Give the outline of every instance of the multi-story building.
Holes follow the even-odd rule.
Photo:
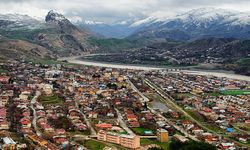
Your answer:
[[[168,142],[169,140],[168,131],[164,129],[157,129],[157,140],[161,142]]]
[[[97,135],[97,139],[99,140],[106,141],[112,143],[118,144],[122,146],[127,148],[136,149],[140,147],[140,138],[138,136],[132,135],[119,134],[111,132],[107,132],[103,130],[100,130]]]
[[[123,145],[121,146],[129,148],[133,149],[136,149],[140,147],[140,138],[138,136],[130,135],[120,135],[120,145]]]

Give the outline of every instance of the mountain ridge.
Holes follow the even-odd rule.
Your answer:
[[[37,47],[41,47],[45,49],[51,53],[40,53],[52,58],[62,57],[66,56],[79,55],[87,51],[90,51],[92,47],[87,43],[86,39],[90,36],[88,31],[80,29],[71,23],[67,18],[60,14],[54,11],[50,11],[47,15],[44,21],[40,21],[26,15],[0,15],[0,34],[3,38],[5,42],[16,40],[20,40],[24,42],[28,47],[32,45],[37,45]],[[16,42],[17,47],[19,47],[21,42]],[[0,47],[0,48],[4,49],[7,54],[6,47]],[[10,52],[14,52],[14,51],[10,49]],[[40,49],[37,50],[40,51]]]
[[[178,31],[179,33],[183,31],[183,36],[189,35],[189,40],[212,37],[239,38],[243,38],[248,39],[250,36],[250,12],[242,12],[226,9],[217,8],[209,7],[204,7],[206,8],[193,9],[189,11],[182,13],[176,15],[172,17],[151,17],[153,16],[139,18],[135,19],[123,20],[117,23],[106,24],[102,22],[101,24],[99,23],[95,24],[94,22],[90,24],[84,22],[76,24],[78,26],[83,26],[87,27],[93,31],[105,36],[108,38],[139,38],[142,36],[148,36],[160,38],[168,38],[173,37],[173,32]],[[186,40],[186,38],[174,38],[176,40]],[[193,32],[198,34],[191,34],[188,32]],[[240,30],[240,33],[236,32]],[[113,33],[111,34],[107,32]],[[211,34],[208,33],[211,32]]]

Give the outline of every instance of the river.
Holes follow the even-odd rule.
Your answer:
[[[170,68],[156,67],[148,66],[136,65],[118,64],[107,63],[91,61],[80,60],[75,57],[73,58],[67,58],[63,60],[67,60],[69,63],[78,64],[89,66],[95,66],[111,68],[125,69],[140,70],[148,71],[153,70],[157,70],[168,69]],[[247,76],[230,73],[222,72],[217,72],[205,70],[198,70],[200,71],[194,70],[181,70],[181,72],[188,74],[201,75],[209,76],[224,77],[232,79],[248,81],[250,82],[250,76]],[[173,72],[175,73],[179,73],[180,71],[176,71],[178,72]]]

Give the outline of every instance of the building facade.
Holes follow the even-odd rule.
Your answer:
[[[161,142],[168,142],[169,140],[169,138],[168,131],[164,129],[158,129],[157,132],[157,140]]]
[[[140,138],[138,136],[132,135],[116,134],[118,133],[109,132],[102,130],[100,130],[97,135],[97,139],[100,140],[112,143],[118,144],[122,146],[127,148],[134,149],[140,148]]]

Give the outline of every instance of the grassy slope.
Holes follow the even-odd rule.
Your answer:
[[[63,102],[63,100],[57,96],[55,95],[51,96],[43,96],[39,97],[39,99],[43,105],[52,105],[50,104],[55,105],[61,105]]]
[[[102,150],[106,145],[100,142],[98,142],[93,140],[89,140],[85,142],[85,145],[88,149],[93,150]]]
[[[88,41],[92,46],[96,46],[99,47],[99,52],[116,52],[121,50],[134,48],[139,47],[143,45],[143,42],[138,40],[137,41],[133,41],[125,39],[113,39],[115,38],[107,39],[100,39],[91,37],[91,38],[88,39]]]
[[[161,148],[165,150],[169,150],[169,146],[170,142],[164,143],[165,142],[161,143],[163,142],[158,142],[157,140],[149,139],[141,139],[141,141],[140,141],[142,146],[145,146],[153,144],[160,146]]]
[[[108,53],[131,49],[137,48],[141,48],[147,46],[153,45],[154,46],[160,47],[168,45],[169,46],[175,46],[181,43],[177,42],[178,41],[168,41],[170,42],[164,41],[157,41],[157,39],[147,39],[143,38],[139,39],[117,39],[113,38],[107,39],[103,39],[92,37],[91,37],[87,40],[90,45],[99,47],[99,52],[110,52]]]

